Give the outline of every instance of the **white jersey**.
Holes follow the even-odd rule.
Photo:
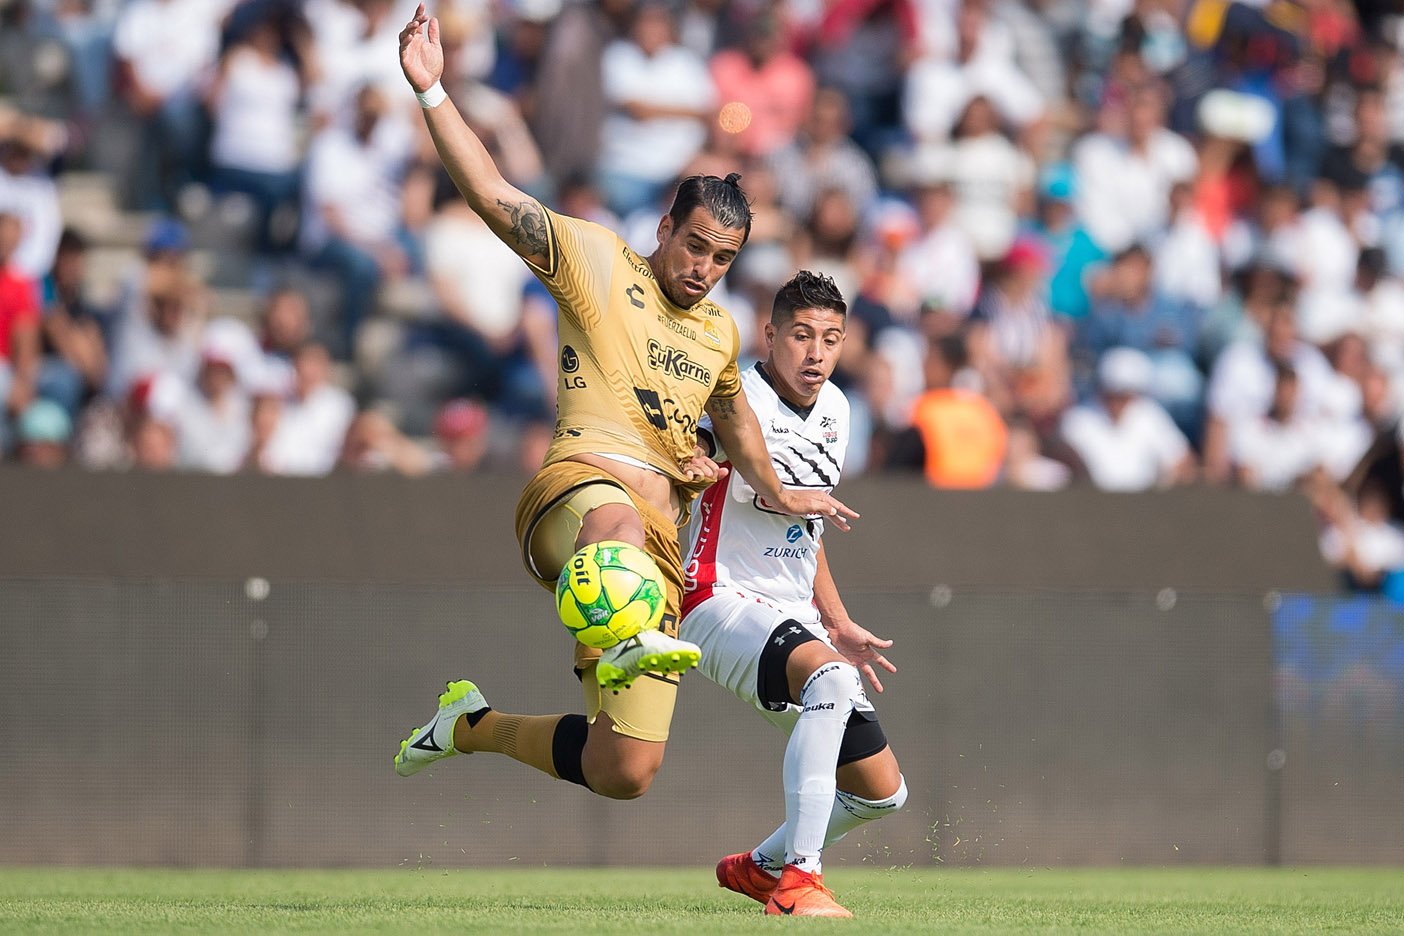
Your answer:
[[[699,500],[687,530],[687,558],[684,569],[683,615],[711,596],[715,589],[741,589],[780,605],[811,604],[823,519],[791,517],[769,506],[734,468],[727,477],[708,488]],[[829,382],[822,386],[814,405],[807,410],[797,410],[779,397],[759,363],[742,374],[742,386],[760,424],[765,443],[780,480],[785,487],[831,490],[838,482],[849,436],[849,405],[843,393]],[[727,464],[724,451],[718,450],[715,457],[718,464]],[[700,426],[710,431],[710,420],[704,417]]]

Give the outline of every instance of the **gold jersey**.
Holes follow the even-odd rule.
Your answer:
[[[647,463],[669,476],[689,497],[705,486],[686,481],[679,467],[694,454],[698,420],[711,397],[731,398],[742,390],[738,368],[739,334],[729,314],[705,297],[687,310],[675,305],[663,294],[649,266],[615,234],[599,225],[546,210],[548,253],[545,267],[528,264],[559,303],[558,404],[554,437],[544,462],[549,465],[583,453],[621,455]]]

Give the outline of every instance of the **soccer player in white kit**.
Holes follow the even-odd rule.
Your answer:
[[[904,779],[862,687],[860,672],[881,692],[874,665],[896,671],[879,651],[892,645],[851,621],[842,603],[822,550],[823,519],[786,516],[765,502],[717,449],[704,418],[698,440],[726,472],[700,499],[688,529],[680,636],[702,648],[700,672],[749,703],[789,735],[783,763],[786,822],[753,850],[726,857],[717,865],[718,884],[764,903],[767,914],[850,917],[822,882],[821,849],[863,824],[901,809],[907,794]],[[742,385],[761,425],[774,466],[786,487],[830,490],[837,484],[848,440],[849,405],[841,390],[827,382],[839,358],[845,333],[846,303],[831,278],[802,270],[778,291],[765,333],[767,358],[742,374]]]

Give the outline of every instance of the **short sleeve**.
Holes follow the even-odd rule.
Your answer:
[[[561,315],[569,318],[582,328],[592,328],[602,319],[606,304],[603,299],[616,255],[625,247],[617,235],[601,225],[558,213],[539,205],[542,211],[543,237],[546,243],[545,262],[542,266],[526,259],[527,265],[557,301]]]
[[[718,464],[727,461],[727,455],[720,441],[715,434],[713,421],[710,416],[704,413],[698,424],[698,435],[699,443],[710,450],[709,457]]]
[[[726,399],[734,398],[742,390],[738,361],[740,346],[740,335],[734,320],[728,319],[732,334],[732,353],[730,359],[721,372],[711,394],[711,398],[715,399],[719,398]]]

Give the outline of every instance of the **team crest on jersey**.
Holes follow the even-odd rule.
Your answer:
[[[720,348],[722,344],[722,337],[718,328],[711,322],[705,322],[703,326],[703,335],[712,344]]]
[[[712,381],[712,373],[709,369],[689,356],[686,351],[670,346],[664,345],[651,338],[648,342],[648,363],[650,367],[676,378],[692,380],[704,385],[710,385]]]

